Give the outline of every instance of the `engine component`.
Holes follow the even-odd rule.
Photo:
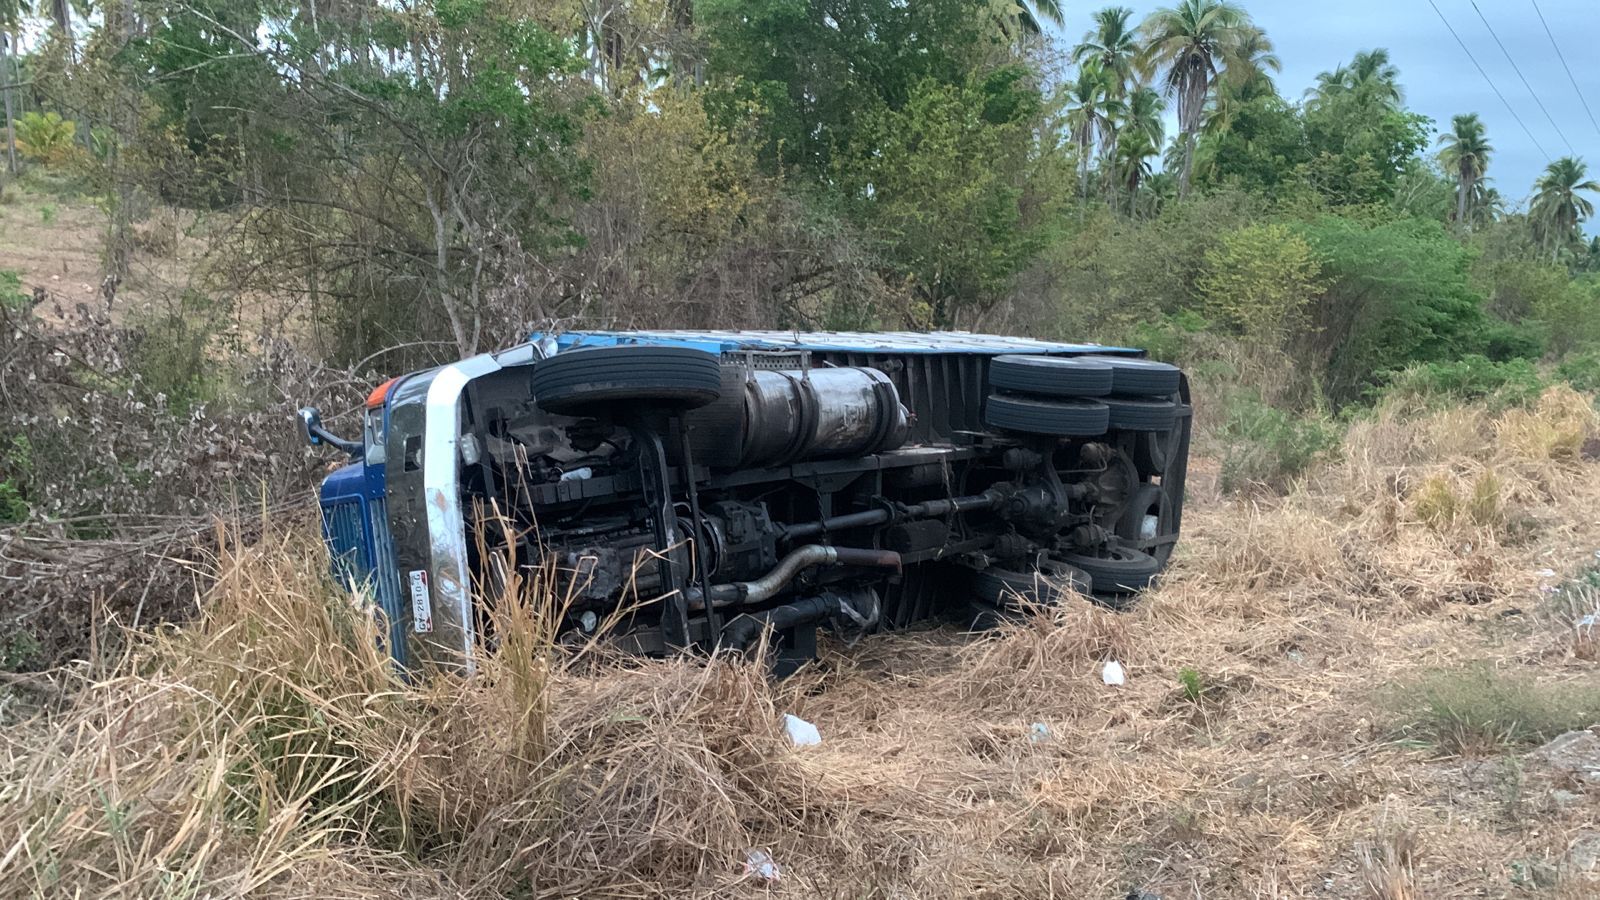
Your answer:
[[[1002,395],[989,396],[984,414],[985,420],[991,426],[1013,431],[1054,436],[1097,436],[1105,433],[1109,425],[1109,408],[1098,400],[1078,400],[1066,399],[1048,400]]]
[[[719,643],[722,647],[742,653],[754,646],[766,630],[781,631],[792,628],[817,624],[832,618],[842,626],[841,630],[867,631],[877,624],[879,617],[878,595],[868,587],[850,592],[825,592],[817,596],[782,605],[767,611],[741,615],[729,622],[722,630]]]
[[[544,359],[535,364],[531,377],[531,389],[539,407],[550,412],[573,415],[592,415],[608,404],[645,401],[688,408],[701,406],[718,398],[721,391],[720,361],[716,355],[687,347],[636,345],[627,344],[574,350]]]
[[[907,415],[892,381],[881,371],[863,366],[799,370],[746,369],[727,367],[743,375],[738,401],[725,400],[687,416],[695,458],[723,468],[772,466],[806,460],[866,455],[894,449],[904,444],[908,433]]]
[[[1111,394],[1113,386],[1113,370],[1111,365],[1099,360],[1050,356],[1004,355],[992,360],[989,367],[989,381],[994,387],[1027,394],[1057,397],[1097,397]]]
[[[711,504],[706,509],[710,533],[711,555],[707,567],[709,572],[726,580],[754,577],[771,569],[777,562],[777,545],[784,532],[772,522],[765,504],[725,501]]]
[[[710,586],[710,599],[712,607],[742,603],[757,604],[773,598],[805,569],[819,565],[837,565],[882,568],[898,571],[902,568],[900,555],[892,551],[834,547],[825,545],[812,544],[803,546],[789,553],[768,573],[753,581],[721,584]],[[697,599],[698,590],[691,589],[691,603]]]

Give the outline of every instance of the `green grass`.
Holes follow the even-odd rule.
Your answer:
[[[1501,672],[1482,663],[1454,669],[1432,671],[1393,689],[1387,701],[1395,715],[1398,737],[1420,742],[1454,755],[1489,755],[1511,749],[1539,744],[1567,731],[1582,729],[1600,720],[1600,679],[1590,675],[1584,682],[1556,684],[1538,681],[1525,675]]]

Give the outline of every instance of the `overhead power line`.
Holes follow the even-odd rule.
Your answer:
[[[1428,0],[1430,5],[1485,81],[1526,135],[1548,162],[1553,160],[1506,99],[1493,80],[1478,62],[1470,50],[1433,0]]]
[[[1563,142],[1567,145],[1570,152],[1576,155],[1576,151],[1542,101],[1520,69],[1492,26],[1482,12],[1476,0],[1470,0],[1472,6],[1520,80],[1533,98],[1539,108]]]
[[[1556,54],[1568,76],[1569,80],[1583,107],[1597,135],[1600,136],[1600,126],[1588,104],[1584,94],[1566,60],[1536,0],[1531,0],[1532,4]]]

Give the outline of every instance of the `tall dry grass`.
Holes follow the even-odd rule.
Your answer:
[[[1587,398],[1556,390],[1528,412],[1386,410],[1350,429],[1342,455],[1285,497],[1218,498],[1197,478],[1178,563],[1167,582],[1130,614],[1072,602],[985,636],[933,629],[826,648],[821,663],[780,684],[739,661],[640,661],[551,649],[552,596],[537,577],[509,583],[491,613],[499,647],[473,679],[396,677],[366,612],[322,576],[326,559],[311,539],[280,533],[249,547],[222,540],[217,585],[190,626],[135,638],[120,661],[70,674],[71,691],[0,732],[0,895],[23,897],[569,897],[573,896],[1110,897],[1145,888],[1166,897],[1446,897],[1505,893],[1512,873],[1560,856],[1583,829],[1582,811],[1550,807],[1537,776],[1403,741],[1380,696],[1392,686],[1479,660],[1516,673],[1531,689],[1588,678],[1571,620],[1593,606],[1591,594],[1540,601],[1540,569],[1577,570],[1600,544],[1600,467],[1584,456],[1597,427]],[[825,738],[819,747],[792,748],[780,726],[785,711],[814,720]],[[768,884],[743,871],[749,850],[770,852],[784,877]],[[1429,490],[1462,503],[1460,515],[1424,515]],[[1125,666],[1129,683],[1113,689],[1099,679],[1106,660]],[[1563,876],[1557,896],[1586,896],[1584,882]]]

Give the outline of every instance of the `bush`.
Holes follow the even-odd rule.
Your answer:
[[[1307,306],[1319,289],[1319,263],[1305,239],[1284,224],[1251,225],[1223,235],[1218,245],[1205,252],[1204,269],[1195,285],[1205,313],[1244,336],[1277,346],[1305,329]]]
[[[1571,685],[1542,684],[1529,677],[1498,672],[1486,665],[1478,664],[1459,669],[1432,672],[1396,689],[1389,700],[1401,719],[1398,730],[1402,735],[1427,742],[1447,752],[1464,755],[1492,753],[1509,747],[1535,745],[1568,731],[1586,728],[1600,717],[1600,686],[1590,683]]]
[[[1527,407],[1535,403],[1546,386],[1545,380],[1527,359],[1515,359],[1505,362],[1495,362],[1481,355],[1470,354],[1458,360],[1417,364],[1395,373],[1382,393],[1387,398],[1411,401],[1424,405],[1436,405],[1485,400],[1492,408]]]
[[[1562,360],[1556,370],[1557,377],[1571,385],[1574,389],[1588,393],[1600,392],[1600,348],[1591,348],[1571,355]]]
[[[73,156],[76,124],[54,112],[27,112],[13,122],[15,148],[25,157],[48,166],[61,165]]]
[[[1337,444],[1337,431],[1331,424],[1321,418],[1301,417],[1268,405],[1253,397],[1235,397],[1228,403],[1226,419],[1218,431],[1222,459],[1220,485],[1222,491],[1231,492],[1253,485],[1282,490],[1291,479],[1302,474]]]
[[[1192,346],[1197,336],[1206,333],[1211,323],[1198,313],[1190,310],[1183,310],[1173,314],[1159,317],[1153,320],[1139,323],[1131,330],[1128,341],[1131,346],[1142,348],[1154,359],[1182,364],[1190,358]]]
[[[0,270],[0,308],[22,311],[30,308],[31,302],[29,297],[22,288],[19,274],[15,271],[5,270]]]

